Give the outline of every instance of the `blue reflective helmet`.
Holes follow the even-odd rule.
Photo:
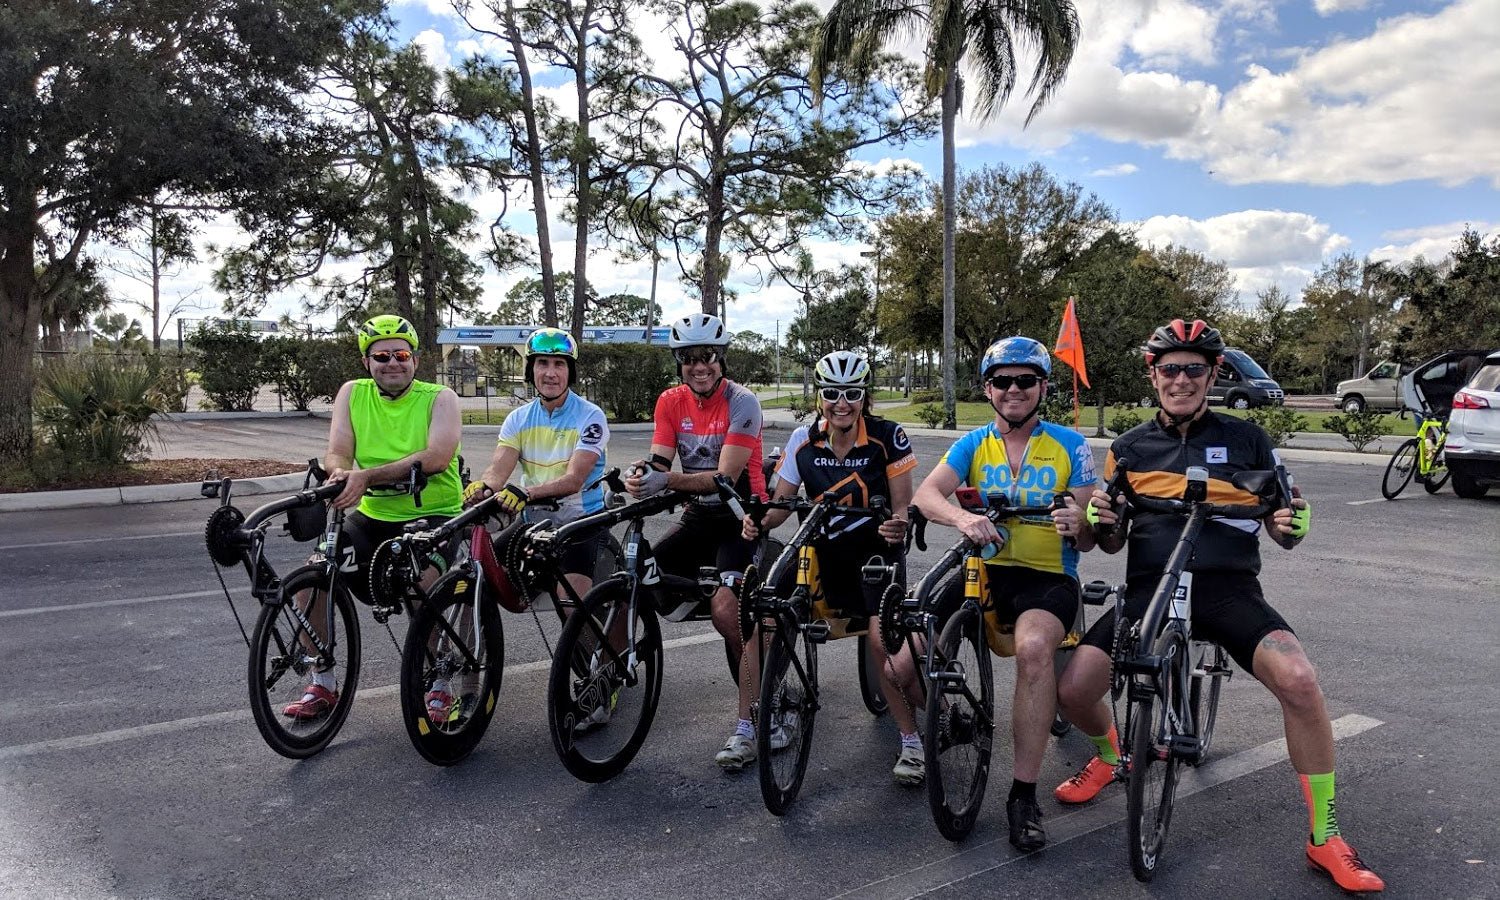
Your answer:
[[[983,356],[979,369],[981,379],[988,378],[993,369],[1000,366],[1027,366],[1036,370],[1044,377],[1050,377],[1050,355],[1046,347],[1037,340],[1021,336],[1013,336],[1000,339],[989,346]]]

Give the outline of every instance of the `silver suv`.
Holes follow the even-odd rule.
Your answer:
[[[1458,496],[1471,499],[1484,496],[1491,486],[1500,485],[1500,350],[1489,354],[1464,387],[1454,394],[1449,422],[1449,433],[1444,454],[1452,479],[1453,489]]]

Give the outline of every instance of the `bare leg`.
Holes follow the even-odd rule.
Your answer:
[[[1013,712],[1014,777],[1019,781],[1035,782],[1039,773],[1056,707],[1057,688],[1053,660],[1056,649],[1065,635],[1064,625],[1053,615],[1045,610],[1033,609],[1022,613],[1017,622],[1015,635],[1017,671]]]
[[[1332,772],[1334,768],[1333,737],[1324,699],[1313,668],[1297,638],[1289,631],[1279,630],[1266,635],[1257,647],[1253,657],[1254,675],[1271,690],[1281,704],[1289,755],[1294,770],[1302,774],[1318,774]]]
[[[925,707],[925,701],[911,654],[904,642],[895,657],[888,656],[881,640],[879,616],[872,616],[869,621],[869,636],[868,651],[880,674],[880,685],[893,719],[902,735],[917,732],[916,711]]]

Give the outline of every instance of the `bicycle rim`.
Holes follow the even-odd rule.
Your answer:
[[[1418,448],[1416,439],[1408,439],[1393,454],[1387,466],[1382,483],[1382,494],[1388,500],[1395,500],[1410,481],[1417,466],[1418,458]]]
[[[946,624],[934,650],[933,669],[937,674],[928,684],[924,746],[929,805],[939,832],[950,841],[961,841],[972,831],[981,806],[988,777],[993,739],[994,699],[990,656],[983,635],[983,614],[971,604],[965,604]]]
[[[1441,462],[1437,462],[1424,479],[1423,484],[1427,493],[1436,494],[1447,482],[1451,474],[1449,469]]]
[[[770,643],[765,659],[760,686],[756,737],[761,791],[766,808],[775,815],[783,815],[790,807],[799,792],[808,764],[817,707],[816,676],[816,646],[800,632],[778,628]],[[794,659],[800,649],[802,658]]]
[[[351,708],[358,681],[360,657],[360,637],[354,602],[342,585],[336,582],[331,594],[327,592],[327,578],[320,566],[306,566],[290,574],[283,584],[282,601],[262,607],[251,640],[248,674],[251,713],[264,740],[275,752],[292,759],[307,758],[323,750],[341,728]],[[311,717],[299,718],[285,714],[288,706],[301,700],[315,673],[334,676],[337,696],[331,707]],[[313,628],[311,632],[298,620],[293,603],[299,594],[312,598],[303,616]],[[314,634],[325,649],[319,652],[313,640]]]
[[[598,585],[583,598],[582,607],[569,616],[561,634],[551,668],[548,693],[549,724],[555,749],[566,769],[578,779],[596,784],[613,778],[627,767],[646,738],[660,697],[662,670],[662,645],[658,621],[652,613],[637,606],[632,616],[628,589],[623,582],[613,581]],[[630,635],[634,635],[634,665],[630,664]]]
[[[1229,661],[1226,651],[1217,645],[1212,645],[1202,656],[1197,667],[1205,672],[1204,676],[1192,678],[1189,701],[1198,734],[1199,744],[1198,751],[1190,761],[1193,766],[1200,766],[1206,761],[1210,749],[1223,680],[1227,676]],[[1215,672],[1226,674],[1209,674]]]
[[[1155,696],[1145,693],[1130,702],[1134,703],[1129,739],[1131,754],[1127,804],[1127,832],[1132,872],[1139,881],[1149,881],[1154,875],[1164,849],[1170,823],[1179,759],[1169,751],[1167,738],[1172,726],[1167,711],[1178,709],[1185,698],[1181,696],[1182,667],[1187,665],[1185,642],[1178,631],[1168,631],[1158,638],[1153,652],[1163,659],[1164,672],[1158,684],[1161,692]]]
[[[434,585],[429,598],[414,615],[405,640],[400,684],[403,719],[414,747],[423,758],[436,765],[451,765],[467,757],[480,742],[493,716],[498,700],[504,668],[504,643],[503,628],[496,604],[476,595],[474,578],[461,570],[454,570]]]

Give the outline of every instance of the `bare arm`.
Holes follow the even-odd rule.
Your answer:
[[[914,502],[929,521],[958,529],[970,540],[977,544],[996,543],[1000,536],[993,523],[985,516],[967,512],[947,500],[961,483],[957,473],[946,463],[940,462],[915,492]]]
[[[912,473],[908,471],[890,478],[892,517],[879,525],[879,533],[891,544],[900,543],[904,538],[907,526],[907,510],[913,499]]]
[[[564,476],[527,488],[527,494],[532,500],[539,499],[570,496],[579,492],[582,488],[589,473],[599,459],[599,455],[586,450],[575,450],[570,457]]]

